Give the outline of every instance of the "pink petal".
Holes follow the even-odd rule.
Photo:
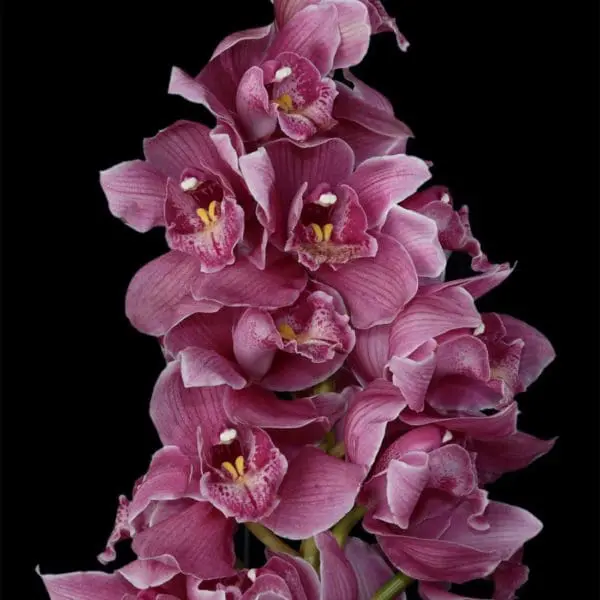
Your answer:
[[[244,424],[269,429],[296,429],[309,424],[321,418],[310,398],[298,398],[288,401],[279,399],[273,393],[256,386],[252,386],[239,391],[230,390],[225,399],[225,409],[234,423]]]
[[[348,363],[354,374],[363,384],[367,383],[383,376],[384,370],[389,357],[389,337],[391,325],[383,325],[356,331],[356,343],[353,351],[348,358]]]
[[[270,557],[264,568],[279,575],[285,581],[292,594],[294,600],[320,600],[320,582],[314,569],[303,559],[292,556],[288,554],[281,554],[273,552],[267,552]]]
[[[412,259],[419,277],[438,277],[444,270],[446,266],[446,257],[438,239],[438,231],[435,221],[418,213],[395,205],[388,214],[386,222],[383,226],[382,231],[398,240],[406,248]]]
[[[351,149],[343,140],[335,138],[306,147],[299,146],[290,140],[284,139],[269,143],[265,148],[274,170],[279,198],[288,206],[300,187],[305,183],[310,191],[324,182],[334,187],[348,178],[352,172],[354,161],[354,156]],[[244,164],[247,159],[242,159],[240,164]]]
[[[201,275],[198,262],[192,257],[184,253],[171,251],[147,264],[136,273],[128,287],[125,307],[127,316],[136,329],[148,334],[158,336],[162,335],[184,318],[195,312],[215,312],[221,307],[218,303],[204,299],[196,300],[190,295],[190,289],[196,277]]]
[[[260,380],[269,370],[273,362],[277,348],[282,346],[281,337],[270,314],[261,310],[250,308],[243,313],[233,329],[233,341],[235,357],[245,373],[255,380]]]
[[[228,390],[227,386],[198,388],[186,388],[182,380],[178,361],[172,361],[162,372],[154,388],[150,405],[150,416],[163,444],[177,446],[185,453],[191,456],[197,455],[197,428],[202,425],[203,438],[209,443],[217,443],[220,433],[228,427],[228,419],[223,406],[224,398]]]
[[[224,516],[208,502],[191,501],[186,509],[139,533],[133,539],[132,547],[139,557],[148,559],[167,556],[172,557],[182,572],[201,578],[212,578],[225,577],[235,574],[233,566],[235,559],[233,540],[235,523]]]
[[[489,355],[485,345],[482,340],[472,335],[463,335],[447,342],[441,343],[438,349],[437,358],[436,376],[441,377],[452,375],[461,375],[484,381],[488,381],[490,377]]]
[[[267,257],[267,264],[265,270],[258,270],[246,260],[240,259],[232,266],[218,273],[208,274],[202,274],[192,283],[192,295],[197,300],[217,302],[227,306],[245,306],[268,309],[273,309],[293,304],[297,299],[306,285],[307,277],[303,268],[292,259],[284,255],[272,255]]]
[[[374,326],[391,322],[416,293],[418,285],[417,275],[409,255],[400,244],[388,236],[381,235],[377,237],[378,247],[377,255],[372,258],[363,258],[338,266],[337,270],[322,268],[315,273],[315,278],[335,288],[342,296],[351,313],[351,322],[357,329],[364,329]]]
[[[518,431],[504,439],[488,440],[474,440],[469,443],[469,449],[477,453],[476,462],[478,471],[482,479],[482,483],[487,483],[497,480],[502,474],[522,469],[550,451],[558,439],[543,440],[523,432]]]
[[[436,367],[436,353],[437,345],[434,340],[429,340],[417,349],[408,357],[391,356],[387,367],[392,376],[392,382],[402,393],[410,409],[419,412],[424,409],[426,394]]]
[[[456,444],[448,444],[429,452],[429,486],[458,497],[466,496],[472,492],[477,484],[477,475],[475,471],[473,461],[469,452]]]
[[[320,0],[274,0],[274,4],[275,20],[279,28],[283,27],[294,15],[307,6],[314,4],[318,4]]]
[[[422,288],[423,295],[433,295],[437,294],[441,291],[451,288],[461,288],[468,292],[474,299],[478,299],[505,281],[513,270],[508,263],[496,265],[484,273],[470,277],[427,285]]]
[[[242,596],[240,600],[294,600],[286,583],[282,578],[277,575],[270,573],[264,573],[259,576],[256,581]]]
[[[180,120],[161,131],[153,137],[144,140],[144,152],[148,162],[170,178],[179,181],[183,171],[187,168],[207,168],[218,173],[223,169],[228,172],[227,166],[210,136],[210,129],[204,125],[196,122]]]
[[[317,363],[299,355],[289,354],[281,352],[277,354],[270,370],[260,383],[267,389],[283,392],[288,391],[299,391],[314,386],[336,373],[345,361],[346,355],[342,353],[335,354],[332,359]]]
[[[419,594],[423,600],[477,600],[473,598],[468,598],[463,595],[458,595],[446,590],[449,586],[445,584],[426,582],[419,582]]]
[[[197,465],[195,459],[186,455],[178,448],[174,446],[165,446],[154,454],[148,471],[136,487],[132,500],[128,508],[128,518],[134,529],[139,529],[144,526],[144,522],[140,525],[138,517],[143,513],[153,501],[165,501],[178,500],[185,498],[199,498],[199,484],[196,471]],[[151,556],[144,557],[139,558],[156,558]]]
[[[511,338],[522,339],[525,343],[520,357],[519,372],[519,380],[520,390],[526,390],[541,374],[544,370],[555,358],[556,354],[549,340],[540,332],[526,323],[508,315],[499,315],[507,333],[507,337]]]
[[[346,453],[348,460],[365,468],[365,472],[369,470],[373,464],[382,444],[388,422],[396,419],[400,413],[406,406],[406,402],[395,386],[390,383],[380,379],[372,383],[364,390],[356,394],[352,405],[347,414],[345,423],[344,438]]]
[[[392,570],[387,563],[375,545],[368,544],[360,539],[353,537],[349,537],[344,549],[346,557],[351,565],[358,584],[358,589],[357,600],[370,600],[377,590],[389,580],[394,574]],[[404,594],[397,596],[397,600],[405,600]]]
[[[213,60],[228,50],[238,45],[241,52],[245,42],[260,41],[265,41],[272,32],[272,25],[267,26],[252,28],[236,32],[225,37],[218,45],[213,52],[210,60]],[[252,62],[252,53],[246,47],[244,54],[248,62]],[[246,71],[247,66],[241,65],[240,70]]]
[[[402,421],[414,427],[429,424],[435,424],[446,429],[467,434],[477,439],[493,439],[502,438],[512,434],[516,431],[516,422],[518,411],[517,405],[513,402],[501,411],[491,416],[463,417],[451,417],[433,416],[422,413],[417,414],[405,410],[399,417]]]
[[[348,600],[357,598],[358,590],[358,584],[351,565],[337,541],[329,531],[317,534],[315,540],[320,556],[321,596],[322,600]]]
[[[181,363],[181,374],[185,387],[205,387],[227,385],[235,389],[241,389],[247,384],[247,380],[235,364],[213,351],[195,347],[183,349],[179,355]]]
[[[101,572],[74,572],[57,575],[40,575],[51,600],[121,600],[125,594],[137,594],[137,590],[117,573],[109,574]]]
[[[100,183],[107,198],[111,214],[122,220],[135,230],[139,232],[145,232],[157,226],[164,225],[164,205],[166,192],[165,187],[166,179],[158,170],[144,161],[135,160],[118,164],[100,173]]]
[[[377,228],[385,222],[388,213],[392,207],[416,192],[418,188],[430,178],[431,174],[425,162],[415,156],[400,155],[375,157],[364,161],[349,178],[347,182],[357,193],[366,215],[369,228]]]
[[[509,559],[501,563],[492,576],[495,588],[494,595],[494,600],[516,600],[515,592],[527,582],[530,569],[522,564],[522,558],[523,550],[521,549]]]
[[[183,350],[190,347],[197,347],[211,350],[228,358],[233,358],[233,352],[231,336],[231,332],[242,310],[224,307],[209,317],[203,313],[198,313],[188,317],[170,329],[164,337],[163,343],[167,352],[174,357]]]
[[[403,51],[407,50],[409,46],[409,42],[406,38],[398,29],[395,18],[390,17],[380,0],[360,0],[368,7],[373,34],[384,32],[390,32],[394,33],[398,47]]]
[[[362,467],[348,463],[324,453],[316,448],[304,447],[289,465],[287,474],[279,490],[281,501],[278,506],[262,523],[279,535],[291,539],[303,539],[314,535],[331,527],[352,508],[363,478],[363,471]]]
[[[355,96],[371,106],[380,110],[383,112],[393,116],[394,110],[393,106],[389,99],[384,95],[382,93],[371,87],[353,75],[349,69],[343,69],[343,77],[352,84],[352,90]]]
[[[365,7],[357,2],[345,0],[333,0],[332,4],[337,8],[338,24],[340,32],[340,44],[335,56],[333,69],[344,68],[359,64],[365,56],[369,47],[371,30],[368,12]]]
[[[247,140],[252,141],[268,137],[275,131],[277,124],[276,108],[272,105],[265,85],[263,72],[260,67],[256,66],[249,68],[241,79],[237,90],[236,101],[237,114],[244,128]]]
[[[331,4],[309,6],[298,13],[281,28],[269,49],[267,57],[274,59],[282,52],[293,52],[310,60],[319,70],[324,75],[332,71],[334,58],[340,43],[341,38],[338,26],[338,16],[336,8]]]
[[[435,296],[417,296],[398,317],[392,327],[390,338],[390,349],[392,356],[407,357],[424,343],[435,337],[452,330],[462,328],[476,328],[481,324],[482,320],[475,306],[473,299],[465,290],[450,288]]]
[[[401,460],[392,460],[388,466],[386,476],[386,500],[395,523],[405,530],[409,525],[410,518],[429,479],[428,454],[422,451],[408,452]],[[378,518],[377,511],[373,517]]]
[[[134,586],[140,590],[162,586],[179,573],[178,569],[171,565],[168,565],[159,561],[151,560],[135,560],[117,571],[121,575]]]

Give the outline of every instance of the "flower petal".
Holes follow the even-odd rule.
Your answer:
[[[348,358],[348,363],[354,374],[363,384],[367,383],[383,376],[384,370],[389,357],[389,337],[391,325],[383,325],[356,331],[356,343],[353,351]]]
[[[164,334],[172,327],[187,316],[196,312],[215,312],[220,308],[220,304],[207,300],[195,300],[190,293],[190,289],[196,277],[201,275],[198,262],[192,257],[184,253],[171,251],[150,262],[140,269],[133,278],[127,290],[125,310],[128,318],[136,329],[150,335],[159,336]]]
[[[473,299],[465,290],[458,288],[450,288],[437,295],[417,296],[398,317],[392,327],[390,338],[390,351],[392,355],[402,357],[408,356],[423,344],[431,339],[449,331],[461,328],[477,328],[482,322],[481,317],[475,306]]]
[[[409,43],[405,36],[399,31],[396,23],[396,19],[391,17],[387,12],[380,0],[361,0],[368,7],[373,34],[384,32],[390,32],[394,33],[398,47],[404,52],[409,48]]]
[[[236,359],[246,374],[255,380],[260,380],[269,371],[275,357],[276,350],[282,346],[281,337],[270,314],[265,311],[249,308],[241,316],[233,328],[233,348]]]
[[[332,70],[334,62],[334,58],[339,46],[341,38],[338,26],[338,14],[336,8],[331,4],[309,6],[300,11],[289,21],[282,28],[278,33],[268,51],[267,58],[275,59],[281,52],[293,52],[310,60],[324,76]]]
[[[365,472],[371,468],[380,449],[388,423],[396,419],[400,413],[406,406],[406,402],[395,386],[389,382],[380,379],[375,381],[356,395],[346,416],[344,434],[345,449],[348,460],[365,468]]]
[[[477,476],[470,453],[462,447],[456,444],[448,444],[429,452],[429,486],[457,497],[467,496],[473,491],[477,484]]]
[[[388,214],[387,219],[382,229],[383,232],[398,240],[407,250],[413,261],[419,277],[438,277],[444,270],[446,266],[446,256],[438,239],[438,230],[435,221],[418,213],[399,206],[393,206]]]
[[[284,579],[273,573],[266,572],[258,576],[256,580],[248,590],[241,596],[241,600],[294,600]]]
[[[358,589],[357,600],[370,600],[377,590],[395,575],[375,545],[369,544],[358,538],[354,537],[349,537],[344,548],[345,554],[353,569],[358,585]],[[404,594],[396,597],[396,600],[406,600]]]
[[[414,427],[430,424],[434,424],[452,431],[464,433],[478,439],[493,439],[502,438],[515,433],[518,410],[517,405],[513,402],[497,413],[490,416],[446,417],[428,415],[424,413],[414,413],[410,411],[403,411],[399,418],[404,422]]]
[[[302,558],[298,558],[288,554],[278,553],[268,551],[269,560],[264,568],[277,574],[286,581],[288,587],[292,593],[294,600],[320,600],[320,582],[315,571],[309,563]]]
[[[524,340],[525,344],[521,352],[518,377],[519,381],[519,391],[525,391],[541,374],[544,370],[555,358],[556,354],[549,340],[540,332],[526,323],[508,315],[499,315],[506,330],[507,337]]]
[[[84,598],[88,600],[120,600],[127,594],[137,594],[138,590],[136,589],[117,573],[108,574],[103,572],[74,572],[58,575],[40,575],[51,600],[80,600]]]
[[[306,285],[307,277],[303,268],[292,259],[284,255],[277,255],[271,254],[267,259],[267,264],[265,270],[256,269],[249,261],[240,259],[233,265],[218,273],[202,274],[196,278],[192,285],[192,295],[197,300],[216,302],[228,306],[243,306],[267,309],[274,309],[292,304],[296,301]]]
[[[110,212],[116,217],[122,220],[135,230],[139,232],[145,232],[157,226],[164,225],[164,211],[166,178],[156,169],[148,163],[140,160],[134,160],[118,164],[100,173],[100,183],[107,198]]]
[[[219,386],[224,384],[236,389],[241,389],[247,384],[247,380],[236,365],[222,356],[212,351],[203,348],[191,347],[183,350],[179,356],[181,363],[181,374],[185,387],[204,387]]]
[[[181,377],[181,368],[178,361],[172,361],[165,368],[159,377],[153,391],[150,407],[150,416],[163,445],[174,445],[190,456],[197,456],[197,428],[202,425],[203,438],[209,443],[217,443],[220,434],[228,425],[228,419],[223,406],[224,398],[228,390],[227,386],[198,388],[186,388]]]
[[[335,56],[333,69],[344,68],[359,64],[365,56],[369,48],[371,29],[368,12],[364,6],[352,0],[333,0],[332,4],[337,8],[338,24],[340,35],[340,44]]]
[[[431,174],[425,162],[417,157],[402,154],[391,156],[381,156],[368,159],[359,165],[355,172],[351,175],[347,182],[357,193],[366,215],[369,228],[377,228],[383,224],[391,208],[416,192],[419,187],[431,178]]]
[[[135,535],[133,539],[132,547],[139,557],[147,559],[153,558],[172,557],[182,572],[204,579],[226,577],[235,574],[234,564],[235,556],[233,541],[235,522],[225,517],[208,502],[190,501],[188,507],[157,524]]]
[[[365,329],[373,326],[391,322],[417,292],[418,281],[414,266],[406,250],[397,242],[388,236],[380,234],[377,238],[378,246],[377,256],[370,258],[361,258],[339,266],[336,270],[321,268],[315,274],[316,279],[336,289],[342,296],[350,311],[352,324],[359,329]]]
[[[161,586],[166,583],[180,572],[173,565],[168,565],[159,561],[149,560],[135,560],[117,571],[124,578],[137,588],[141,590]]]
[[[321,600],[348,600],[357,598],[358,590],[358,584],[351,565],[335,538],[330,532],[326,531],[315,536],[315,542],[320,554]]]
[[[428,340],[408,357],[392,356],[388,363],[387,367],[392,376],[392,382],[400,390],[408,405],[412,410],[419,412],[424,409],[426,394],[436,367],[436,355],[437,343],[433,340]]]
[[[272,104],[265,86],[263,71],[259,66],[253,66],[243,75],[238,87],[236,97],[236,110],[244,129],[246,139],[250,141],[268,137],[275,131],[277,124],[276,108]]]
[[[304,447],[289,464],[287,474],[279,490],[281,501],[277,507],[262,523],[280,536],[296,540],[310,537],[331,527],[352,508],[363,478],[363,468],[340,460],[312,447]]]

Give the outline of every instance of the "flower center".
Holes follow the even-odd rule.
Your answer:
[[[230,461],[226,461],[221,464],[221,468],[225,470],[231,477],[232,480],[235,481],[244,476],[245,470],[245,462],[243,456],[240,455],[235,458],[233,465]]]
[[[208,210],[201,208],[196,208],[196,214],[201,220],[206,227],[212,226],[218,219],[217,209],[220,215],[220,203],[214,200],[209,203]]]
[[[276,103],[279,107],[282,110],[286,113],[291,113],[294,109],[294,104],[292,98],[288,93],[284,93],[275,100]]]

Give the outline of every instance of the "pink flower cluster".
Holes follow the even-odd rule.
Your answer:
[[[521,561],[523,544],[540,532],[542,524],[526,510],[489,499],[483,486],[547,453],[554,444],[518,430],[516,395],[526,390],[555,357],[551,345],[540,332],[509,315],[479,312],[474,301],[502,282],[512,272],[508,264],[491,264],[472,235],[466,207],[456,210],[447,189],[424,186],[431,177],[428,163],[404,152],[412,132],[395,117],[391,102],[347,71],[365,57],[372,34],[393,31],[402,50],[409,46],[378,0],[274,0],[274,23],[224,38],[203,70],[194,78],[174,67],[169,91],[208,108],[216,118],[215,128],[180,120],[144,142],[144,160],[126,161],[100,173],[111,213],[139,232],[164,226],[168,251],[140,269],[128,288],[125,313],[138,330],[157,338],[167,362],[151,395],[150,414],[162,444],[129,497],[121,496],[115,526],[99,562],[113,561],[117,542],[128,538],[138,559],[113,573],[97,572],[42,576],[52,600],[362,600],[404,597],[403,588],[416,579],[422,600],[458,600],[450,585],[490,577],[495,585],[494,600],[511,600],[528,575]],[[233,536],[244,525],[268,546],[265,566],[252,570],[236,561]],[[447,258],[454,252],[469,254],[474,275],[449,282],[445,277]],[[373,544],[349,535],[359,520]],[[340,69],[347,84],[333,77]]]

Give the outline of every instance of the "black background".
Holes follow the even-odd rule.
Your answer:
[[[5,9],[4,29],[2,249],[3,267],[3,436],[3,597],[46,598],[33,570],[38,563],[44,573],[98,568],[95,559],[111,529],[118,493],[129,494],[134,479],[143,473],[158,442],[146,413],[150,392],[164,362],[155,341],[134,331],[123,314],[125,288],[136,269],[166,249],[161,230],[139,235],[110,216],[98,180],[98,171],[123,160],[141,157],[141,141],[178,118],[207,119],[205,110],[165,93],[172,64],[197,74],[221,38],[236,30],[269,23],[272,9],[268,0],[143,3],[110,0],[95,3],[23,5],[18,16]],[[524,471],[506,476],[491,492],[494,498],[526,507],[546,523],[545,531],[525,549],[531,575],[521,599],[597,598],[598,484],[598,293],[598,83],[597,14],[572,14],[569,4],[554,8],[546,2],[437,2],[422,0],[389,0],[387,6],[412,44],[406,55],[396,49],[391,33],[374,37],[369,57],[355,72],[392,99],[397,114],[417,135],[409,151],[434,162],[435,182],[449,185],[457,204],[470,205],[474,230],[493,261],[520,261],[510,280],[479,303],[481,309],[509,313],[539,328],[552,340],[559,358],[521,399],[521,428],[542,437],[561,436],[553,452]]]

